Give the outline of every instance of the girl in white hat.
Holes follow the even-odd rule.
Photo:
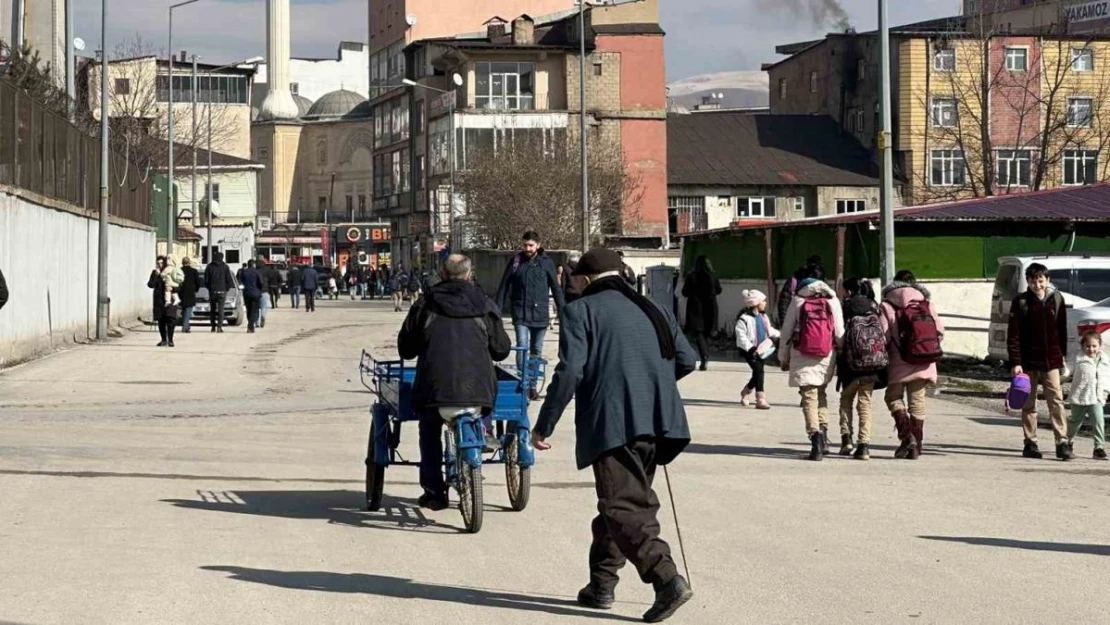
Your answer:
[[[763,410],[771,409],[764,392],[764,361],[775,352],[775,342],[780,336],[779,331],[774,328],[766,314],[767,298],[760,290],[743,290],[745,306],[737,320],[735,328],[737,345],[752,371],[752,377],[741,393],[741,403],[745,406],[749,405],[752,392],[756,393],[756,408]]]

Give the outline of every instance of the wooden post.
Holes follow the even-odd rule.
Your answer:
[[[837,228],[836,241],[836,283],[834,287],[839,296],[843,297],[841,289],[845,279],[844,273],[845,257],[846,233],[846,226],[840,224]]]
[[[776,298],[775,289],[775,282],[773,270],[773,245],[772,247],[773,236],[771,227],[763,230],[765,242],[765,258],[767,278],[767,295],[769,302],[773,302]]]

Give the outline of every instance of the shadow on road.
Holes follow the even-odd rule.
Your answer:
[[[685,406],[706,407],[742,407],[741,401],[708,400],[710,399],[694,399],[684,398],[683,402]]]
[[[964,543],[971,545],[1041,551],[1103,556],[1110,556],[1110,545],[1045,542],[983,537],[918,536],[919,538],[936,541]]]
[[[988,457],[1013,458],[1020,456],[1020,450],[990,447],[982,447],[958,444],[936,444],[930,443],[926,439],[926,448],[931,447],[939,449],[949,453],[960,455],[970,455]]]
[[[391,530],[463,532],[463,528],[437,522],[427,517],[414,500],[387,496],[380,512],[367,512],[362,509],[365,504],[364,493],[347,490],[250,491],[236,490],[232,491],[197,491],[199,500],[162,500],[181,508],[294,519],[325,520],[330,524]],[[487,510],[500,511],[508,508],[486,506]]]
[[[684,452],[709,455],[729,455],[764,458],[772,458],[794,460],[804,460],[804,455],[801,451],[796,449],[722,445],[715,445],[692,443],[685,448]]]
[[[398,599],[418,599],[484,607],[495,607],[521,611],[540,612],[560,616],[597,618],[616,621],[639,622],[639,619],[578,609],[575,600],[540,596],[533,596],[503,591],[424,583],[402,578],[365,574],[347,574],[316,571],[281,571],[230,566],[203,566],[202,570],[228,573],[231,579],[290,589],[343,593],[358,593]]]

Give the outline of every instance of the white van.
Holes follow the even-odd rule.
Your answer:
[[[1050,284],[1061,293],[1068,308],[1086,308],[1110,297],[1110,256],[1068,253],[1060,253],[999,258],[999,268],[992,297],[989,333],[989,356],[1005,361],[1008,357],[1006,341],[1010,308],[1013,299],[1028,289],[1025,274],[1027,267],[1035,262],[1048,267]]]

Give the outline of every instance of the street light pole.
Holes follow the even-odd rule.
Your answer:
[[[168,189],[167,212],[167,255],[173,255],[173,247],[176,231],[176,199],[174,193],[175,172],[174,151],[174,112],[173,85],[174,63],[173,30],[173,12],[177,8],[198,2],[200,0],[186,0],[186,1],[169,6],[168,59],[168,150]]]
[[[192,148],[191,195],[191,219],[195,225],[198,217],[197,184],[197,149],[199,143],[197,137],[198,128],[197,109],[197,87],[198,55],[192,54],[192,63],[191,91],[192,99],[192,129],[190,143]]]
[[[882,123],[882,129],[879,139],[882,161],[880,208],[882,227],[882,268],[881,276],[884,284],[889,284],[893,281],[895,273],[895,252],[893,194],[893,161],[891,95],[890,42],[887,0],[878,0],[879,18],[881,97],[880,103]]]
[[[590,248],[590,237],[589,232],[590,222],[589,199],[588,150],[586,110],[586,47],[585,14],[586,0],[579,0],[579,14],[580,64],[580,130],[581,174],[581,190],[582,253],[588,252]]]
[[[108,64],[107,41],[108,0],[102,0],[101,48],[100,121],[101,132],[100,193],[98,232],[97,301],[96,332],[96,340],[106,340],[108,335],[109,311],[107,263],[109,219],[109,196],[108,192],[109,174],[109,141]]]

